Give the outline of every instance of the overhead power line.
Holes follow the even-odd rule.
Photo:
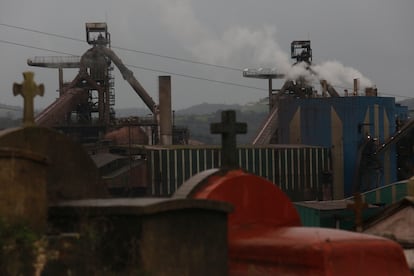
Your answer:
[[[204,62],[201,62],[183,58],[179,58],[166,55],[159,54],[151,52],[133,49],[117,46],[112,46],[112,48],[130,52],[142,54],[189,63],[202,65],[214,67],[229,70],[235,71],[242,72],[242,69],[229,66],[213,64]],[[184,74],[176,73],[139,66],[129,65],[128,66],[139,69],[149,71],[163,73],[178,76],[200,80],[229,85],[253,89],[258,90],[266,91],[267,89],[230,82],[222,81],[206,78],[200,77]],[[42,31],[29,28],[18,26],[2,23],[0,23],[0,26],[17,29],[40,34],[84,43],[85,40],[80,39],[63,35]],[[68,55],[75,56],[74,54],[28,45],[4,40],[0,40],[1,44],[2,43],[19,46],[29,48],[51,52],[55,53]],[[413,97],[388,93],[382,90],[379,92],[383,95],[405,98],[409,99]],[[347,87],[336,85],[332,85],[332,87],[352,90],[352,87]]]
[[[117,46],[112,45],[111,48],[130,52],[142,54],[163,58],[189,63],[202,65],[214,67],[229,70],[241,72],[242,69],[234,67],[209,63],[188,59],[169,56],[146,51],[133,49]],[[0,26],[22,30],[26,31],[45,35],[59,38],[71,40],[84,43],[85,40],[53,33],[27,28],[3,23],[0,23]]]
[[[217,83],[228,85],[236,86],[246,88],[257,90],[266,91],[268,90],[266,89],[252,86],[244,85],[236,83],[211,79],[202,77],[193,76],[184,74],[176,73],[154,69],[153,69],[146,67],[136,66],[134,65],[124,64],[128,67],[140,69],[150,71],[166,74],[184,77],[189,78]]]
[[[28,28],[18,26],[2,23],[0,23],[0,26],[2,26],[10,28],[18,29],[31,32],[45,35],[50,36],[52,36],[65,39],[81,42],[85,42],[85,40],[83,40],[67,36],[42,31]]]
[[[15,42],[4,40],[0,40],[0,44],[1,43],[18,46],[28,48],[45,51],[50,52],[67,55],[74,56],[76,55],[70,53],[59,51],[48,49],[40,47],[32,46],[25,44]]]
[[[169,71],[160,70],[147,67],[125,64],[128,67],[139,69],[147,71],[155,72],[177,76],[194,79],[199,80],[207,81],[216,83],[228,85],[240,87],[252,89],[256,90],[267,91],[267,89],[251,86],[241,84],[232,82],[223,81],[212,79],[185,74],[169,72]],[[29,48],[39,50],[45,51],[62,54],[68,55],[75,56],[74,54],[60,51],[57,51],[45,48],[33,46],[25,44],[13,42],[12,41],[0,40],[0,44],[1,43]]]

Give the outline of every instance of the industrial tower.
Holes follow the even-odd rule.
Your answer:
[[[53,127],[67,134],[80,142],[97,142],[116,123],[114,110],[115,98],[113,71],[115,65],[120,71],[123,77],[140,97],[153,115],[152,119],[133,124],[137,126],[143,125],[153,127],[158,125],[157,117],[158,111],[158,106],[134,76],[132,71],[127,68],[116,54],[111,50],[111,37],[106,23],[86,23],[86,42],[92,47],[80,57],[72,56],[50,57],[35,57],[27,61],[30,66],[57,68],[59,72],[59,98],[42,112],[36,116],[36,123],[41,126]],[[79,68],[79,72],[71,82],[63,83],[63,68]]]

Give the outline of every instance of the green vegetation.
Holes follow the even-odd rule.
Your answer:
[[[15,224],[8,224],[0,218],[0,275],[33,275],[35,270],[35,266],[37,259],[37,242],[39,238],[36,234],[23,223]]]
[[[200,142],[211,145],[216,145],[220,144],[221,139],[220,135],[210,134],[210,124],[214,122],[221,122],[221,109],[213,113],[201,115],[181,115],[175,117],[175,125],[180,126],[185,126],[189,128],[190,134],[190,139],[199,141]],[[265,118],[267,114],[266,112],[259,112],[249,110],[245,111],[237,111],[236,114],[237,121],[247,123],[248,127],[248,133],[244,135],[240,135],[237,137],[238,141],[238,144],[249,144],[251,141]]]
[[[259,102],[243,105],[213,104],[203,103],[184,109],[174,111],[174,125],[181,127],[188,127],[190,134],[190,139],[195,140],[210,145],[216,145],[220,144],[220,135],[214,135],[210,134],[210,124],[214,122],[221,122],[221,110],[236,110],[237,114],[237,121],[248,123],[248,133],[245,135],[239,135],[237,139],[239,144],[249,144],[252,140],[257,130],[260,126],[268,113],[268,99],[261,99]],[[116,110],[117,117],[140,116],[146,116],[150,112],[146,109],[132,108],[120,109]]]
[[[149,275],[142,271],[140,267],[139,250],[139,241],[135,240],[125,241],[125,228],[114,229],[112,219],[97,218],[92,220],[82,220],[78,229],[73,233],[62,233],[56,236],[49,236],[48,247],[49,252],[57,252],[55,257],[49,257],[43,271],[43,275],[101,275],[105,276],[124,275]]]
[[[103,275],[107,276],[118,275],[149,275],[141,270],[139,264],[138,241],[132,240],[127,243],[121,243],[124,239],[123,232],[113,231],[110,221],[97,220],[93,221],[85,221],[82,225],[79,233],[64,233],[48,236],[40,236],[30,229],[25,222],[10,224],[0,218],[0,275],[5,276],[30,275]]]

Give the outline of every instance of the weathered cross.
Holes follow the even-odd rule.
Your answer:
[[[222,119],[221,123],[212,123],[210,126],[210,132],[213,134],[221,134],[222,136],[221,164],[221,167],[226,168],[234,168],[238,167],[237,154],[237,149],[236,134],[243,134],[247,133],[247,123],[242,123],[236,122],[236,114],[234,110],[226,110],[221,113]]]
[[[23,73],[24,80],[22,84],[13,83],[13,92],[14,96],[19,95],[19,94],[23,97],[24,101],[24,105],[23,124],[25,126],[32,126],[35,124],[34,119],[34,100],[33,100],[36,95],[43,96],[44,92],[44,84],[37,85],[34,81],[34,73],[29,71]]]
[[[355,227],[357,232],[362,232],[362,228],[363,224],[362,219],[362,213],[363,209],[368,207],[368,205],[367,203],[362,201],[362,198],[360,193],[355,193],[354,196],[354,203],[352,204],[348,204],[347,207],[348,209],[352,209],[354,211],[355,215]]]

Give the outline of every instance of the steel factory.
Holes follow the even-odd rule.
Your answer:
[[[13,268],[16,261],[21,275],[98,275],[109,273],[120,275],[144,274],[163,275],[408,275],[414,270],[413,208],[414,204],[413,121],[409,116],[408,108],[397,103],[393,97],[382,97],[376,86],[360,88],[359,79],[353,79],[354,89],[339,91],[314,69],[311,40],[298,40],[291,42],[291,67],[302,73],[293,77],[270,68],[244,69],[240,77],[268,80],[268,113],[249,144],[237,144],[236,135],[248,132],[246,122],[237,122],[235,110],[222,110],[220,122],[210,123],[210,134],[221,135],[221,145],[191,144],[188,128],[174,125],[171,76],[158,76],[159,102],[155,101],[111,48],[111,36],[106,23],[85,23],[86,41],[91,47],[81,56],[38,56],[27,59],[27,65],[57,69],[59,78],[58,99],[35,116],[33,98],[44,94],[44,84],[35,84],[33,72],[23,72],[23,83],[13,83],[13,94],[24,99],[23,126],[0,131],[0,232],[11,234],[17,231],[3,231],[7,225],[18,225],[23,222],[40,237],[33,260],[22,258],[14,250],[23,242],[3,245],[0,254],[0,273]],[[115,114],[115,91],[113,71],[116,67],[148,109],[149,116],[120,118]],[[65,71],[68,67],[79,71],[71,82],[63,82]],[[274,89],[273,79],[283,79],[283,86]]]
[[[304,78],[287,79],[279,90],[272,87],[272,79],[285,77],[270,69],[244,69],[243,77],[263,78],[269,80],[269,114],[250,144],[238,148],[240,166],[248,171],[267,178],[280,187],[294,200],[339,199],[350,196],[357,191],[366,191],[399,181],[398,141],[411,131],[413,123],[408,117],[408,109],[396,103],[394,97],[378,97],[378,88],[372,87],[360,91],[358,79],[354,79],[354,90],[339,92],[324,79],[319,79],[321,88],[318,92],[314,84]],[[159,103],[155,102],[111,48],[111,37],[106,23],[86,23],[86,40],[92,47],[80,57],[35,57],[27,60],[30,66],[57,68],[59,73],[59,98],[35,117],[39,126],[52,127],[85,144],[107,180],[108,187],[117,195],[125,190],[135,193],[162,196],[171,195],[185,179],[203,170],[220,166],[219,148],[212,146],[174,146],[173,144],[188,144],[188,131],[184,128],[173,128],[171,101],[171,80],[169,76],[159,76]],[[115,97],[113,71],[115,66],[151,112],[151,117],[116,118],[114,109]],[[312,50],[310,41],[293,41],[291,45],[292,67],[302,63],[318,79],[317,75],[312,69]],[[79,68],[79,72],[70,83],[63,82],[64,68]]]

